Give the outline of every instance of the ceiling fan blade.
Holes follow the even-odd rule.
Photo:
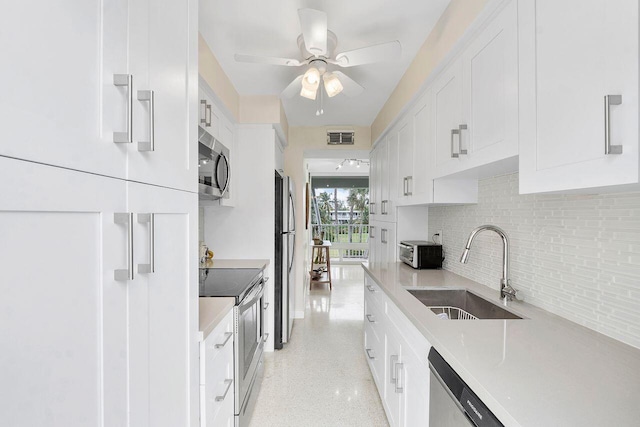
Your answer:
[[[326,54],[327,50],[327,14],[324,12],[312,9],[299,9],[298,12],[302,33],[305,45],[307,51],[317,57]]]
[[[342,84],[343,88],[342,93],[349,97],[354,97],[359,95],[365,90],[362,86],[349,77],[343,73],[339,71],[332,72],[337,76]]]
[[[249,55],[239,54],[235,54],[235,60],[238,62],[254,63],[263,64],[275,65],[290,66],[300,66],[305,64],[298,60],[294,59],[271,57],[266,57]]]
[[[304,75],[300,75],[293,80],[282,92],[282,96],[285,98],[289,99],[291,98],[300,92],[301,84]]]
[[[396,40],[396,41],[389,42],[353,50],[341,53],[336,56],[336,63],[343,67],[348,67],[378,62],[396,60],[400,58],[402,50],[400,42]]]

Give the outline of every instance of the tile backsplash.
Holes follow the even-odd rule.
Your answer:
[[[430,234],[443,230],[444,268],[498,290],[502,263],[502,244],[497,234],[487,231],[479,234],[474,241],[467,264],[460,263],[459,259],[469,234],[475,227],[485,224],[497,225],[507,231],[511,244],[511,284],[518,290],[525,301],[640,349],[640,192],[588,195],[555,195],[551,194],[519,195],[518,190],[518,173],[480,180],[478,205],[430,207],[428,218]]]

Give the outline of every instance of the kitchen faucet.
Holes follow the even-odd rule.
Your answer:
[[[509,274],[509,239],[505,232],[499,227],[491,225],[485,225],[478,227],[471,232],[460,260],[461,263],[467,263],[470,247],[476,235],[483,231],[488,230],[496,232],[501,237],[503,244],[503,276],[501,280],[500,298],[502,299],[504,305],[506,306],[508,302],[517,297],[517,291],[511,286]]]

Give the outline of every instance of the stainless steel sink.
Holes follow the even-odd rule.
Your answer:
[[[453,320],[470,319],[521,319],[523,318],[465,289],[408,289],[406,290],[419,300],[419,301],[441,317]]]

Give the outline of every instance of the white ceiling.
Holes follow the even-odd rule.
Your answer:
[[[328,28],[339,37],[336,53],[394,40],[401,41],[403,53],[400,60],[340,69],[364,87],[365,91],[357,97],[349,98],[342,94],[330,99],[325,96],[324,115],[316,117],[316,102],[297,96],[283,101],[289,124],[293,126],[358,125],[369,126],[390,95],[449,2],[445,0],[276,0],[268,1],[232,0],[200,0],[199,30],[240,95],[278,95],[297,76],[307,68],[238,63],[234,59],[234,53],[301,59],[296,41],[300,31],[297,10],[301,8],[312,8],[324,11],[328,14]]]

